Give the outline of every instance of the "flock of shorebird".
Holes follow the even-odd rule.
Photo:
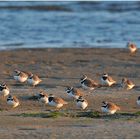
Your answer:
[[[104,86],[108,86],[109,87],[117,83],[116,82],[111,76],[110,76],[106,73],[104,73],[101,77],[100,81],[102,82],[99,84],[93,80],[89,78],[85,75],[82,76],[80,80],[80,83],[83,89],[89,90],[93,90],[98,87]],[[40,91],[40,92],[36,94],[36,96],[38,99],[38,101],[44,105],[48,104],[48,105],[56,107],[58,109],[62,107],[64,105],[69,103],[59,97],[54,96],[53,94],[49,94],[49,95],[43,91]],[[34,87],[39,84],[42,80],[36,75],[29,72],[28,72],[16,70],[15,69],[13,77],[17,82],[24,83],[26,80],[27,82],[27,83]],[[67,94],[69,96],[75,100],[76,102],[77,107],[82,109],[86,109],[88,105],[88,101],[83,97],[84,95],[80,90],[80,89],[72,87],[66,87],[65,91]],[[13,107],[14,108],[20,105],[20,103],[17,97],[15,96],[10,95],[10,91],[8,87],[5,83],[2,83],[0,86],[0,91],[1,95],[5,96],[9,96],[7,98],[7,104]],[[103,101],[103,105],[101,107],[101,111],[105,113],[112,114],[113,114],[121,108],[117,105],[111,102]],[[132,89],[135,85],[133,82],[126,78],[123,78],[120,86],[128,90]],[[128,43],[127,46],[129,49],[131,54],[135,54],[137,50],[137,49],[136,45],[132,43]],[[136,101],[139,106],[140,104],[140,97],[138,97],[137,101]]]

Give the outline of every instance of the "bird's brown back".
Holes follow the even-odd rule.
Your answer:
[[[67,102],[63,100],[63,99],[58,97],[54,97],[53,100],[55,102],[59,104],[61,103],[62,104],[67,104]]]

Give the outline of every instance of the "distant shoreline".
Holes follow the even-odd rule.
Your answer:
[[[0,49],[0,52],[7,51],[13,51],[26,50],[24,51],[29,50],[40,50],[55,49],[61,49],[59,50],[65,49],[63,50],[67,49],[66,50],[72,49],[76,50],[74,49],[96,49],[103,50],[101,49],[108,50],[106,49],[112,50],[110,49],[115,50],[113,49],[122,50],[127,50],[127,48],[125,47],[123,48],[119,47],[121,48],[113,47],[85,47],[87,48],[81,47],[65,47],[67,48],[61,47],[39,47],[31,48],[33,47],[29,48],[31,47],[27,48],[22,47],[20,48],[4,48]]]

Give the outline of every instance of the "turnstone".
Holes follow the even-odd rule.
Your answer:
[[[60,108],[64,105],[67,104],[69,104],[61,98],[59,97],[55,97],[54,95],[50,94],[48,98],[48,104],[51,106],[53,106],[59,109]]]
[[[102,104],[103,102],[103,106],[101,107],[101,111],[105,113],[112,114],[113,114],[117,111],[120,110],[120,107],[114,104],[115,103],[107,102],[103,101]]]
[[[32,74],[30,74],[30,75],[27,80],[27,81],[30,85],[35,86],[39,84],[42,80],[36,75]]]
[[[8,86],[4,83],[3,83],[1,84],[0,85],[0,95],[1,93],[4,97],[8,95],[9,95],[10,90],[9,90]]]
[[[14,79],[19,82],[21,82],[21,83],[26,81],[28,77],[28,74],[25,72],[17,70],[15,70],[14,73]]]
[[[137,48],[136,44],[129,42],[128,41],[127,46],[131,54],[135,54],[137,50]]]
[[[132,89],[135,85],[133,82],[126,78],[123,78],[121,84],[123,88],[127,88],[127,90],[128,90]]]
[[[97,83],[93,80],[89,78],[88,79],[86,75],[83,75],[81,79],[80,78],[80,82],[83,88],[86,89],[92,90],[96,88],[95,87],[99,86],[98,85],[98,83]]]
[[[137,102],[136,100],[137,105],[140,105],[140,95],[137,99]]]
[[[77,107],[83,109],[85,109],[88,105],[87,99],[86,101],[81,95],[76,101]]]
[[[75,99],[78,99],[80,95],[81,97],[83,94],[79,89],[72,87],[67,87],[66,89],[66,93],[71,97]]]
[[[20,105],[19,100],[15,97],[17,96],[13,96],[9,95],[7,99],[7,104],[13,107],[14,108]]]
[[[108,77],[108,73],[107,75],[106,73],[102,75],[101,80],[102,85],[105,85],[110,86],[116,83],[116,81],[111,78],[113,77],[109,76]]]

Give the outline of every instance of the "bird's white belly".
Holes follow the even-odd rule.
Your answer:
[[[12,106],[16,103],[12,101],[7,101],[7,104]]]
[[[95,88],[93,87],[89,87],[87,86],[83,83],[82,85],[83,89],[87,89],[92,90]]]
[[[87,103],[83,102],[77,102],[77,107],[84,109],[87,107]]]
[[[36,85],[40,82],[39,81],[35,81],[32,79],[28,79],[27,82],[31,85]]]
[[[3,96],[5,96],[9,95],[9,90],[7,89],[3,89],[1,92]]]
[[[135,101],[137,102],[137,105],[140,105],[140,100]]]
[[[19,76],[14,76],[14,79],[17,81],[21,82],[25,82],[27,79],[25,76],[24,78]]]
[[[107,80],[103,80],[103,78],[101,78],[101,84],[104,85],[108,85],[108,84]]]
[[[34,81],[31,79],[27,79],[27,82],[32,85]]]
[[[50,106],[54,106],[58,108],[62,107],[64,105],[62,104],[58,104],[52,101],[50,102],[49,103]]]
[[[68,96],[73,97],[74,97],[74,96],[72,91],[68,93],[67,92]]]
[[[42,98],[41,97],[40,102],[43,103],[47,104],[48,102],[48,98]]]
[[[102,85],[106,85],[110,86],[116,82],[114,81],[110,82],[110,81],[107,80],[109,79],[103,80],[101,77],[101,81]]]
[[[103,107],[101,107],[101,111],[104,113],[108,113],[109,111],[107,108]]]
[[[66,94],[70,95],[68,96],[72,98],[78,99],[80,97],[78,95],[74,95],[72,91]]]

